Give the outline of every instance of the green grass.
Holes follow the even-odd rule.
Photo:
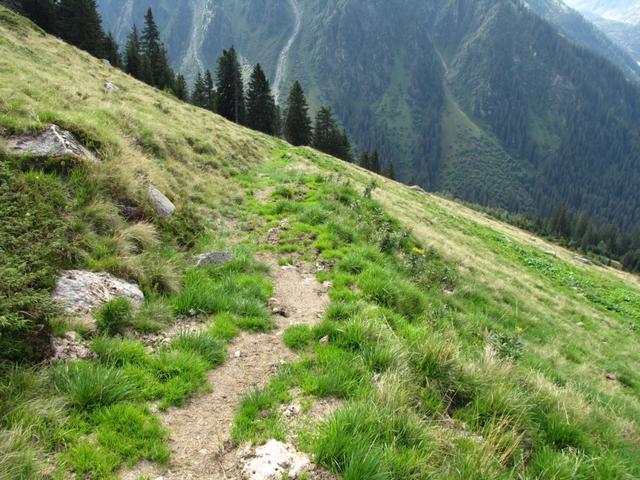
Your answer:
[[[118,298],[105,303],[96,313],[96,325],[99,332],[113,335],[121,333],[130,325],[133,318],[133,308],[130,301],[126,298]]]
[[[639,474],[635,460],[639,452],[632,438],[620,433],[625,418],[637,422],[639,411],[614,402],[618,418],[610,418],[610,403],[601,403],[583,383],[575,384],[536,353],[536,335],[553,342],[553,333],[530,318],[535,309],[518,293],[494,290],[467,277],[433,248],[421,245],[374,202],[336,178],[318,182],[310,176],[297,177],[277,160],[264,168],[274,183],[295,180],[305,186],[305,195],[295,208],[287,207],[288,233],[302,230],[318,239],[312,245],[298,244],[298,254],[306,255],[311,248],[334,265],[318,277],[333,283],[325,320],[316,326],[292,326],[284,333],[283,342],[303,356],[300,361],[284,367],[268,387],[246,397],[236,419],[234,441],[263,441],[271,437],[282,438],[286,423],[280,417],[279,405],[289,402],[288,392],[295,387],[311,398],[341,397],[346,403],[334,416],[303,434],[299,446],[313,454],[318,463],[346,478],[573,478],[631,478]],[[485,228],[492,249],[504,244],[517,253],[500,252],[528,269],[540,267],[517,258],[524,249]],[[562,273],[544,267],[539,273],[562,284],[568,277],[579,289],[585,273],[570,270]],[[474,239],[483,238],[482,227],[468,220],[456,219],[456,228],[473,230]],[[258,216],[283,215],[279,207],[269,204],[250,207]],[[619,297],[616,311],[628,313],[634,303]],[[602,309],[614,292],[608,279]],[[574,342],[573,356],[589,355]],[[546,258],[530,247],[525,256]],[[331,222],[321,221],[324,212],[331,212]],[[594,289],[584,300],[593,302]],[[635,386],[632,374],[623,377]],[[327,336],[328,346],[318,342]],[[543,362],[532,367],[534,358]]]
[[[147,407],[150,401],[165,409],[206,388],[206,372],[223,361],[226,345],[243,330],[266,331],[272,328],[266,302],[272,293],[265,266],[252,259],[255,249],[281,253],[281,264],[321,261],[325,268],[317,279],[332,282],[329,305],[319,325],[290,327],[282,340],[300,355],[299,360],[282,366],[264,388],[247,395],[238,408],[233,433],[234,443],[288,438],[280,407],[301,394],[305,406],[332,397],[340,406],[336,413],[299,431],[295,445],[341,478],[422,479],[624,479],[639,478],[640,378],[634,367],[640,361],[638,339],[640,288],[637,278],[602,268],[579,265],[561,248],[556,259],[548,256],[542,241],[446,200],[415,192],[305,148],[294,149],[278,141],[240,128],[151,89],[30,28],[26,22],[0,8],[0,70],[9,72],[0,87],[0,124],[12,132],[38,131],[54,120],[97,150],[102,162],[89,166],[63,159],[19,159],[7,156],[0,139],[0,322],[0,478],[112,478],[120,467],[142,460],[168,462],[167,433]],[[14,360],[38,361],[44,356],[51,324],[60,335],[74,320],[63,317],[48,297],[57,273],[68,267],[106,271],[140,284],[147,299],[139,311],[123,315],[110,305],[106,309],[122,336],[159,331],[186,314],[202,321],[202,334],[182,334],[152,353],[135,339],[99,336],[91,340],[96,359],[56,366],[16,366]],[[159,220],[149,208],[144,190],[149,180],[175,199],[177,214],[168,221]],[[192,255],[239,243],[234,261],[218,267],[194,269]],[[117,205],[141,206],[145,220],[132,223],[123,217]],[[278,245],[260,245],[269,229],[286,223]],[[108,79],[122,87],[119,96],[106,96],[102,84]],[[252,193],[266,188],[274,194],[259,200]],[[55,66],[64,57],[67,69]]]

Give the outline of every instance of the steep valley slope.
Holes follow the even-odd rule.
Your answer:
[[[149,87],[46,34],[21,17],[0,6],[0,342],[40,361],[33,337],[75,338],[88,349],[87,359],[65,363],[21,365],[2,357],[0,364],[0,478],[115,478],[132,470],[170,475],[178,461],[219,472],[224,474],[225,459],[269,440],[284,442],[314,462],[309,478],[631,479],[640,477],[640,338],[640,279],[604,266],[584,264],[569,251],[441,197],[410,188],[308,148],[300,148],[244,128]],[[417,79],[446,74],[439,105],[452,128],[442,133],[449,143],[474,141],[506,162],[512,162],[497,133],[489,135],[466,112],[484,108],[462,94],[470,86],[459,75],[469,67],[491,76],[473,61],[477,44],[468,41],[467,52],[447,35],[441,19],[436,19],[438,51],[423,52],[434,64]],[[50,303],[50,293],[61,270],[107,272],[140,285],[146,297],[139,311],[126,316],[113,307],[99,312],[100,324],[123,328],[96,335]],[[172,418],[203,423],[203,432],[216,432],[203,397],[225,401],[214,368],[242,364],[277,342],[271,368],[255,368],[263,378],[234,405],[230,439],[223,444],[204,447],[185,460],[179,432],[171,432]],[[293,323],[296,314],[274,307],[274,269],[324,287],[326,309],[276,335],[281,323]],[[72,132],[99,160],[21,156],[12,151],[8,138],[36,135],[53,123]],[[153,213],[147,198],[149,183],[162,190],[177,207],[173,217],[164,219]],[[193,265],[194,254],[232,251],[233,261],[200,269]],[[387,72],[399,83],[408,81],[400,73],[411,60],[409,54]],[[266,335],[269,342],[251,352],[235,351],[234,345],[249,345]],[[472,16],[448,23],[463,31],[480,17]],[[314,417],[310,413],[326,403],[333,406]],[[245,386],[249,368],[235,372]],[[293,352],[278,361],[283,344]],[[491,49],[488,37],[476,40]],[[365,28],[358,35],[375,35]]]

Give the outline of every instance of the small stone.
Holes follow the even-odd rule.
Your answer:
[[[120,90],[120,89],[118,86],[111,82],[107,82],[104,84],[104,88],[107,90],[116,92]]]
[[[197,267],[210,266],[215,266],[224,264],[233,260],[234,258],[233,254],[229,252],[211,252],[198,255],[194,258]]]
[[[197,311],[196,310],[192,308],[191,310],[190,308],[188,312],[189,316],[193,317],[197,315]]]
[[[172,216],[176,209],[175,205],[160,191],[151,184],[148,188],[149,199],[154,210],[158,215],[162,219],[166,219]]]
[[[236,351],[234,354],[235,359],[236,358],[240,358],[242,354],[241,353],[240,351]]]
[[[323,336],[319,341],[320,344],[323,345],[328,345],[329,343],[329,336]]]

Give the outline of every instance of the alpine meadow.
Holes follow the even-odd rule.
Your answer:
[[[15,480],[341,480],[597,480],[640,479],[640,68],[631,51],[588,13],[633,22],[634,1],[572,2],[577,11],[558,0],[184,0],[0,0],[0,479]]]

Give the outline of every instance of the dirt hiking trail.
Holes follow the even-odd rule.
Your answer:
[[[274,298],[271,303],[275,304],[273,320],[275,327],[270,333],[243,333],[230,343],[226,363],[209,373],[208,378],[210,393],[194,397],[183,407],[173,408],[161,415],[162,424],[170,431],[171,463],[164,468],[144,461],[131,470],[121,473],[121,478],[128,480],[143,478],[170,480],[238,479],[242,478],[237,451],[232,448],[231,441],[232,422],[239,403],[245,394],[258,387],[265,385],[281,364],[295,359],[296,355],[287,348],[282,341],[282,333],[290,326],[296,324],[314,324],[319,321],[329,301],[324,287],[319,284],[311,270],[302,266],[279,266],[273,256],[257,256],[270,266],[274,290]]]

